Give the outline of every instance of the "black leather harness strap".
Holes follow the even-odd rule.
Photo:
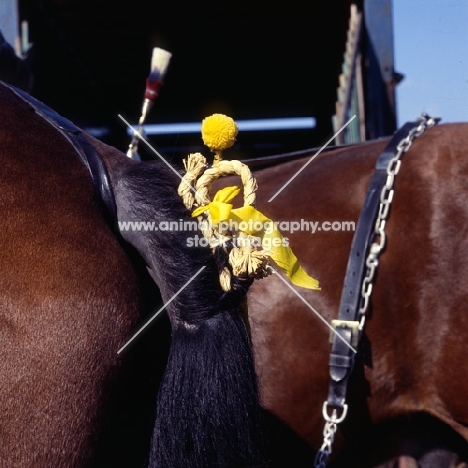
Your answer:
[[[361,299],[361,287],[365,270],[366,255],[375,234],[374,228],[380,203],[380,196],[387,179],[387,168],[390,161],[396,154],[398,145],[411,131],[420,125],[420,121],[405,124],[405,125],[397,131],[376,162],[375,169],[368,187],[364,204],[357,225],[352,244],[343,286],[338,319],[334,321],[335,329],[342,339],[333,334],[330,361],[330,384],[327,402],[330,407],[342,409],[345,404],[349,377],[353,368],[355,353],[351,347],[357,347],[362,332],[359,328],[358,317]]]
[[[89,171],[94,185],[98,193],[111,220],[117,219],[117,209],[108,171],[100,155],[84,136],[82,131],[71,122],[58,114],[43,103],[34,98],[25,92],[8,84],[0,82],[6,87],[16,94],[20,98],[31,106],[37,115],[41,117],[54,128],[60,132],[73,147]]]

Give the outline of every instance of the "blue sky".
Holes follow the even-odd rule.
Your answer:
[[[424,111],[434,116],[442,117],[442,122],[468,121],[468,0],[393,0],[395,61],[395,70],[405,75],[405,79],[397,87],[397,105],[398,125],[414,119]]]

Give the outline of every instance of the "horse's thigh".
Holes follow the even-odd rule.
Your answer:
[[[35,278],[21,283],[12,278],[8,282],[4,280],[0,308],[0,468],[81,468],[90,456],[98,431],[100,413],[110,381],[119,364],[118,350],[128,337],[137,310],[136,285],[130,265],[111,258],[108,251],[103,257],[111,262],[109,271],[94,258],[75,258],[79,264],[72,280],[65,274],[61,277]]]

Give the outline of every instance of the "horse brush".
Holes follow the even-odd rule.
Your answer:
[[[144,129],[143,125],[156,99],[163,84],[163,80],[167,70],[172,54],[164,49],[158,48],[153,48],[150,73],[146,80],[146,85],[142,110],[138,125],[138,131],[134,133],[133,137],[130,144],[127,152],[127,156],[132,159],[140,161],[141,159],[138,153],[138,145],[140,135],[143,135]]]

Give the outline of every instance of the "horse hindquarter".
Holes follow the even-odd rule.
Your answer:
[[[104,220],[87,170],[67,142],[48,125],[8,91],[2,88],[0,95],[3,123],[0,129],[2,174],[0,178],[0,203],[4,211],[1,221],[0,242],[2,246],[0,282],[1,293],[0,318],[1,345],[0,350],[0,466],[7,468],[61,468],[82,467],[91,454],[99,424],[99,413],[108,384],[119,363],[117,350],[129,333],[138,309],[137,283],[130,263]]]
[[[468,440],[468,408],[464,401],[468,372],[466,365],[466,304],[468,300],[466,231],[468,198],[466,149],[468,145],[468,130],[466,124],[436,126],[416,140],[409,152],[404,154],[400,171],[396,179],[394,199],[386,228],[387,244],[381,258],[361,353],[363,364],[356,366],[349,392],[350,412],[336,442],[337,452],[342,441],[356,442],[362,434],[399,417],[422,413],[432,415],[447,424]],[[270,203],[258,207],[269,217],[278,221],[314,221],[318,228],[286,233],[291,245],[301,263],[310,274],[321,281],[321,292],[298,291],[327,322],[336,317],[353,232],[346,230],[319,229],[327,222],[357,222],[373,167],[386,142],[378,142],[321,155]],[[327,395],[328,377],[329,331],[306,305],[275,277],[253,285],[250,301],[251,323],[263,404],[317,449],[321,446],[323,425],[321,406]],[[283,184],[306,163],[306,159],[259,171],[259,200],[269,200]]]

